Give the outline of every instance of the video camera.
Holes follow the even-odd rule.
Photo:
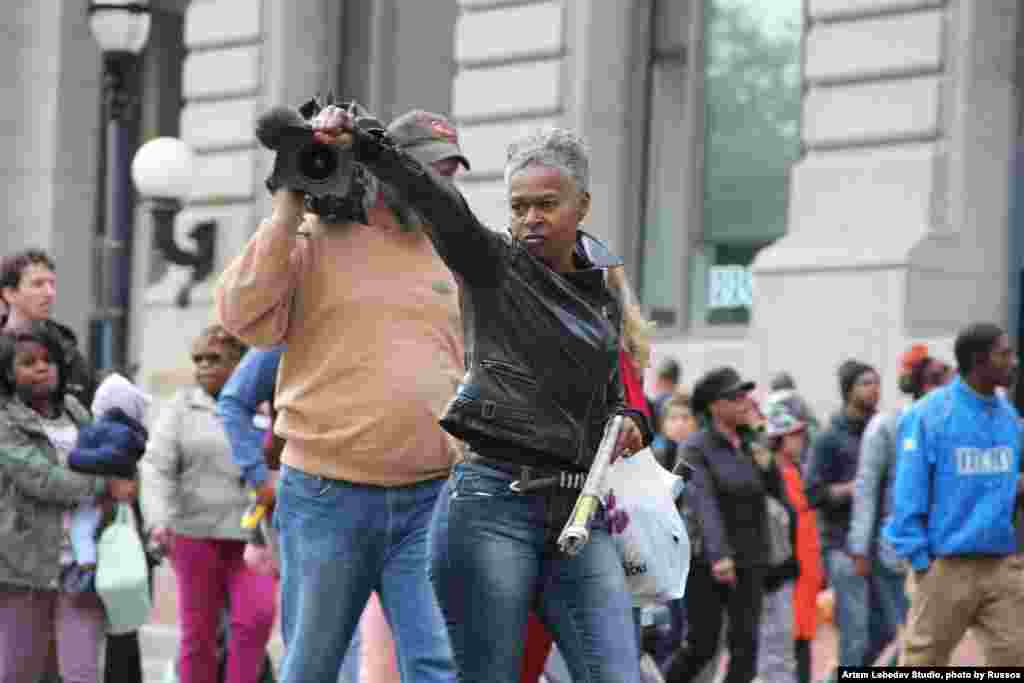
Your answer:
[[[335,102],[331,94],[325,99],[313,98],[297,109],[289,107],[274,107],[258,119],[255,134],[263,146],[276,152],[273,171],[267,181],[267,188],[273,191],[280,187],[302,192],[306,195],[307,208],[331,221],[354,220],[365,223],[366,219],[364,170],[355,163],[353,151],[337,145],[320,143],[314,136],[311,121],[323,108],[333,105],[346,109],[352,117],[355,127],[367,131],[383,131],[383,124],[355,101]]]

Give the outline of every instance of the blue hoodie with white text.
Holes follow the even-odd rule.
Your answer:
[[[897,554],[909,560],[914,570],[925,570],[935,557],[976,554],[1001,556],[1014,553],[1017,546],[1014,525],[1014,508],[1020,465],[1020,445],[1021,427],[1017,412],[1005,398],[981,396],[959,378],[949,385],[932,392],[904,415],[899,428],[899,454],[893,488],[892,515],[883,532]]]

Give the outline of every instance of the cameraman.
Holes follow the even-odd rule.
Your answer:
[[[275,432],[286,440],[274,522],[280,534],[283,637],[286,643],[282,683],[333,683],[369,595],[377,590],[394,633],[402,681],[455,681],[446,630],[427,576],[427,531],[434,503],[454,461],[456,450],[436,424],[463,371],[457,284],[418,224],[409,222],[393,191],[383,185],[368,188],[367,225],[348,220],[332,221],[305,211],[303,195],[286,187],[274,188],[272,214],[224,273],[217,289],[217,309],[224,326],[254,346],[285,345],[277,378]],[[442,116],[413,111],[390,126],[405,148],[450,177],[464,161],[453,128]]]

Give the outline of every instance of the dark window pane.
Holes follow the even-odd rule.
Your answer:
[[[707,242],[736,244],[767,243],[785,232],[788,170],[799,154],[800,72],[800,41],[802,6],[801,0],[712,0],[706,9],[705,120],[704,232]]]
[[[800,53],[802,18],[802,0],[713,0],[707,4],[705,20],[705,119],[703,228],[707,258],[692,276],[703,279],[707,296],[697,304],[704,307],[704,320],[711,324],[749,323],[749,303],[752,292],[749,268],[759,249],[785,234],[789,171],[800,152],[799,114],[801,106]]]
[[[647,188],[643,227],[639,295],[647,310],[653,314],[655,310],[669,313],[674,326],[680,307],[681,276],[685,273],[684,261],[686,214],[683,186],[686,179],[684,116],[686,68],[681,59],[659,59],[653,63],[650,74],[650,105],[649,142],[647,152]],[[667,327],[664,314],[658,326]]]

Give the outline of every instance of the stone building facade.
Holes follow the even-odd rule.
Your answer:
[[[242,246],[269,206],[262,185],[270,160],[251,134],[262,109],[331,90],[359,99],[385,119],[415,106],[452,115],[473,168],[460,185],[481,219],[498,230],[507,226],[502,171],[505,143],[524,132],[553,123],[578,129],[591,145],[593,205],[586,227],[622,253],[648,312],[658,323],[656,356],[674,355],[684,363],[687,382],[714,365],[731,362],[762,382],[782,368],[791,371],[810,399],[826,411],[838,403],[835,368],[847,356],[864,358],[882,369],[892,402],[896,357],[910,341],[929,340],[948,358],[952,334],[966,321],[989,319],[1017,329],[1023,240],[1016,239],[1014,152],[1020,132],[1017,58],[1022,10],[1014,0],[299,0],[152,0],[158,11],[143,73],[139,139],[178,134],[195,149],[198,161],[193,195],[178,219],[179,239],[200,219],[218,221],[217,261],[221,268]],[[4,76],[9,101],[18,103],[1,132],[15,153],[4,187],[8,229],[0,243],[6,251],[34,242],[55,249],[62,277],[58,315],[85,333],[95,275],[89,258],[97,200],[100,60],[81,3],[16,0],[9,49],[18,68]],[[161,394],[187,380],[187,339],[211,319],[211,281],[199,287],[188,309],[176,308],[173,297],[187,272],[164,264],[150,246],[152,227],[142,205],[136,214],[133,350],[144,383]]]

